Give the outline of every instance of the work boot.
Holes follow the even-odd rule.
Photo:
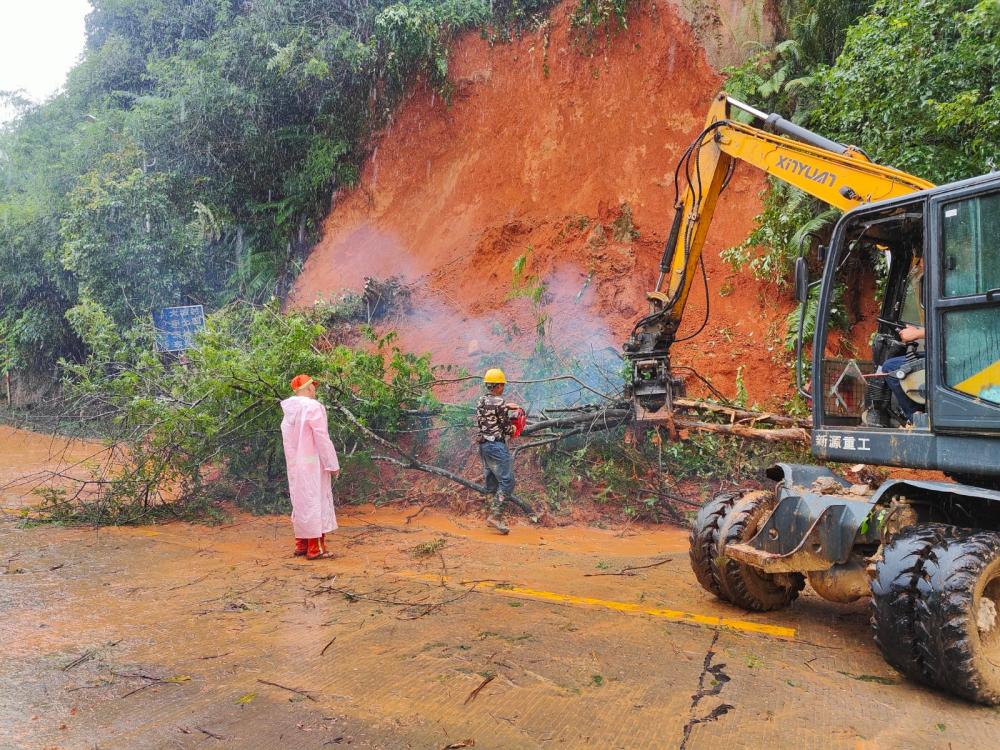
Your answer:
[[[307,553],[308,544],[308,540],[304,538],[295,538],[294,556],[305,556]]]
[[[509,527],[496,515],[491,515],[486,519],[486,523],[496,529],[500,534],[505,535],[509,534]]]
[[[861,417],[862,426],[875,427],[887,427],[890,425],[888,415],[882,410],[874,408],[868,408],[863,411]]]

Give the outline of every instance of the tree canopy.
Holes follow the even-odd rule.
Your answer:
[[[123,325],[161,305],[202,302],[214,307],[234,299],[263,300],[287,290],[334,191],[355,181],[372,136],[417,76],[447,95],[447,44],[452,33],[474,26],[499,39],[531,23],[551,0],[348,0],[334,3],[320,0],[92,0],[84,58],[69,74],[64,91],[42,106],[25,106],[16,93],[5,96],[21,113],[0,131],[0,343],[4,369],[46,367],[60,355],[79,355],[80,343],[63,313],[83,298],[98,302]]]
[[[809,122],[829,136],[864,147],[874,159],[940,183],[974,176],[1000,167],[1000,5],[994,0],[883,0],[849,30],[843,51],[834,64],[817,75],[814,107],[808,115]]]

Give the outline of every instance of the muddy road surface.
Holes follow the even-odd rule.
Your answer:
[[[177,524],[119,529],[25,528],[9,515],[0,524],[0,748],[459,748],[593,747],[598,748],[986,748],[998,746],[1000,713],[909,684],[882,661],[870,639],[866,604],[833,605],[808,592],[787,611],[754,616],[716,601],[698,587],[688,569],[685,531],[668,529],[535,528],[518,524],[506,538],[494,535],[473,518],[451,518],[430,510],[359,507],[341,511],[342,528],[332,537],[336,559],[310,562],[293,557],[287,519],[238,516],[222,527]]]

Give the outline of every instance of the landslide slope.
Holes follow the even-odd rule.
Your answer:
[[[377,141],[357,188],[338,196],[292,294],[292,305],[306,305],[361,285],[365,276],[401,275],[417,286],[414,313],[394,323],[404,348],[433,352],[437,361],[477,367],[485,355],[504,347],[528,351],[541,324],[552,341],[578,355],[603,347],[617,348],[645,307],[644,294],[653,284],[674,201],[673,170],[681,154],[702,127],[707,106],[724,81],[712,63],[730,62],[762,29],[754,3],[721,2],[709,15],[685,18],[673,4],[641,4],[626,28],[588,52],[573,37],[569,21],[572,4],[560,4],[544,27],[509,44],[492,45],[473,32],[454,43],[449,69],[455,92],[449,102],[418,85]],[[782,321],[790,306],[785,294],[733,271],[719,258],[719,251],[745,239],[759,210],[763,177],[740,166],[726,192],[709,236],[706,254],[711,320],[699,337],[675,347],[675,362],[692,365],[731,396],[740,367],[752,402],[776,405],[790,392],[781,347]],[[513,263],[527,255],[522,278],[535,275],[547,285],[539,303],[511,296]],[[705,310],[705,297],[697,281],[682,334],[698,328]]]

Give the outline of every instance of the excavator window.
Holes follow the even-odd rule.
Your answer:
[[[1000,288],[1000,192],[945,204],[943,208],[943,245],[942,249],[944,297],[972,296]]]
[[[899,322],[904,323],[923,326],[925,320],[923,294],[923,282],[924,276],[922,263],[920,258],[914,258],[910,271],[907,275],[902,297],[902,302],[899,314]]]
[[[878,214],[858,217],[847,228],[835,269],[834,286],[825,333],[822,366],[824,424],[850,426],[862,424],[862,417],[873,396],[878,397],[882,406],[888,408],[890,396],[875,373],[880,363],[904,351],[896,336],[897,329],[907,323],[923,325],[923,212],[907,206]],[[879,423],[889,427],[898,420],[884,418]]]
[[[1000,403],[1000,193],[993,193],[944,204],[942,208],[942,298],[955,300],[954,304],[943,309],[942,328],[944,347],[944,384],[961,393],[994,403]]]

